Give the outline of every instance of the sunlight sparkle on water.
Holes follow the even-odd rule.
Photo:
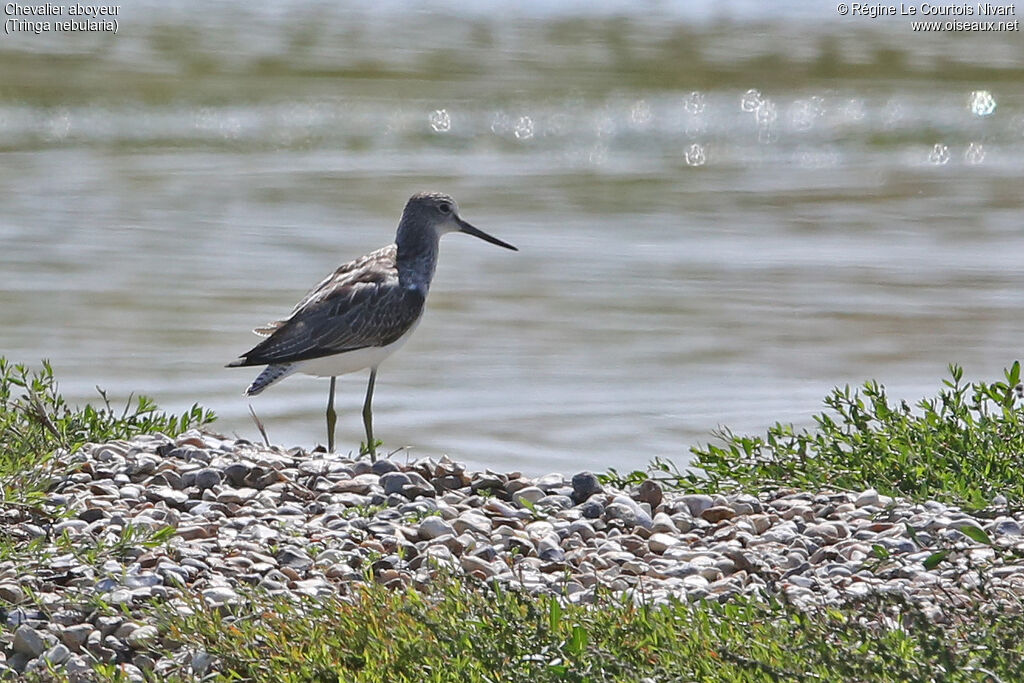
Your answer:
[[[929,162],[935,165],[944,165],[948,163],[951,157],[949,149],[947,145],[939,143],[936,143],[928,157]]]
[[[508,115],[502,111],[498,111],[493,116],[490,129],[495,135],[503,135],[509,131],[510,127],[510,120]]]
[[[981,142],[971,142],[968,146],[964,153],[964,161],[970,165],[977,165],[983,163],[985,156],[985,150]]]
[[[523,115],[517,121],[514,130],[514,134],[517,139],[524,140],[531,139],[534,134],[534,123],[531,117]]]
[[[444,109],[439,109],[430,114],[429,120],[431,128],[436,132],[440,133],[449,132],[451,129],[451,119],[449,113]]]
[[[684,158],[687,165],[692,166],[703,166],[706,162],[706,154],[703,146],[694,142],[687,148],[684,154]]]
[[[653,117],[651,109],[648,103],[644,100],[639,100],[632,106],[630,116],[631,122],[634,126],[641,127],[649,123]]]
[[[741,109],[745,112],[753,112],[757,110],[763,99],[761,93],[756,89],[750,89],[744,93],[741,99]]]
[[[683,99],[683,104],[684,108],[689,114],[694,115],[701,114],[704,110],[706,105],[704,93],[697,91],[693,91]]]
[[[979,90],[972,92],[969,98],[969,107],[973,114],[977,116],[988,116],[995,112],[996,106],[996,101],[990,92],[986,90]]]

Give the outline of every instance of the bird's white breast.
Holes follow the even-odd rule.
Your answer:
[[[381,347],[370,347],[324,357],[306,360],[296,363],[296,372],[319,377],[329,377],[347,374],[370,368],[374,368],[403,346],[418,326],[422,315],[401,337],[391,344]]]

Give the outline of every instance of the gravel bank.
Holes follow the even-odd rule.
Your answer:
[[[54,487],[49,503],[72,509],[72,516],[45,520],[22,509],[1,507],[7,537],[20,540],[41,539],[37,559],[0,562],[0,601],[6,603],[1,672],[27,672],[55,665],[80,678],[93,660],[117,662],[132,679],[184,666],[201,676],[217,665],[204,653],[179,650],[167,658],[156,651],[170,645],[140,607],[155,599],[185,610],[183,592],[229,610],[247,587],[316,597],[349,593],[354,583],[372,580],[397,588],[426,582],[439,570],[460,572],[508,586],[563,595],[571,602],[592,602],[597,587],[631,593],[637,601],[724,599],[740,595],[783,598],[803,608],[846,603],[876,594],[899,594],[923,607],[930,617],[941,622],[945,605],[979,598],[978,582],[986,581],[988,605],[1018,609],[1024,590],[1024,568],[1014,551],[1024,551],[1023,517],[993,508],[980,517],[937,502],[914,504],[868,492],[778,492],[763,496],[674,494],[649,481],[628,492],[604,486],[589,472],[528,478],[516,473],[470,472],[463,465],[443,459],[358,461],[297,449],[266,448],[248,442],[192,432],[175,440],[157,436],[88,446],[72,456],[73,472]],[[148,544],[125,530],[132,527],[171,535],[166,542]],[[961,531],[969,527],[986,532],[993,544],[981,544]],[[96,608],[97,600],[124,610],[124,616]]]

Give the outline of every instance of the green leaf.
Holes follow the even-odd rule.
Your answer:
[[[585,629],[579,625],[575,625],[572,629],[572,634],[566,646],[567,651],[574,656],[580,656],[584,651],[586,647],[588,638]]]
[[[875,556],[880,559],[887,559],[891,556],[888,550],[882,546],[877,544],[872,544],[872,551]]]
[[[926,570],[930,570],[934,568],[948,556],[950,550],[942,550],[934,553],[924,560],[923,565]]]
[[[562,607],[557,599],[550,599],[548,616],[549,622],[549,626],[552,631],[557,631],[559,627],[563,611]]]
[[[978,527],[968,526],[964,526],[957,529],[962,533],[977,542],[988,545],[992,545],[992,541],[986,532]]]

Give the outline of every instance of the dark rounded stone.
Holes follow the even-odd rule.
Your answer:
[[[495,494],[502,493],[507,497],[509,493],[503,489],[507,482],[507,478],[503,478],[499,475],[487,472],[489,473],[477,473],[471,482],[471,489],[475,494],[482,490],[492,490]]]
[[[313,565],[313,560],[304,551],[286,547],[276,554],[275,558],[280,566],[289,567],[298,571],[304,571]]]
[[[402,494],[411,500],[414,500],[421,497],[436,497],[436,492],[433,487],[415,484],[409,484],[402,487]]]
[[[401,493],[404,486],[411,484],[410,478],[403,472],[388,472],[381,476],[379,482],[383,490],[386,495]]]
[[[392,461],[387,459],[381,459],[371,465],[371,472],[380,476],[392,472],[400,471],[399,466]]]
[[[386,570],[392,570],[401,566],[401,561],[399,557],[395,555],[388,555],[374,561],[371,565],[371,569],[374,575]]]
[[[540,559],[549,562],[562,562],[565,558],[565,552],[560,548],[554,547],[556,548],[547,548],[539,552]]]
[[[574,475],[571,482],[573,489],[573,493],[572,497],[575,503],[580,504],[587,500],[593,495],[597,493],[603,493],[604,490],[595,474],[589,471],[583,471]]]
[[[585,518],[594,519],[600,518],[604,512],[604,506],[601,502],[594,500],[588,500],[580,506],[581,513]]]
[[[78,519],[91,523],[99,520],[105,517],[105,513],[102,509],[95,508],[85,510],[78,514]]]
[[[210,489],[222,482],[223,476],[217,469],[211,468],[203,468],[194,473],[193,485],[200,490]],[[244,480],[244,473],[241,478]]]
[[[434,479],[434,483],[435,487],[442,491],[453,490],[461,488],[464,484],[460,476],[450,474]]]
[[[244,463],[234,463],[224,468],[224,475],[235,488],[244,487],[246,479],[251,471],[251,467]]]
[[[352,464],[351,468],[352,470],[352,476],[357,476],[363,474],[367,474],[372,473],[372,464],[366,460],[358,460]]]

